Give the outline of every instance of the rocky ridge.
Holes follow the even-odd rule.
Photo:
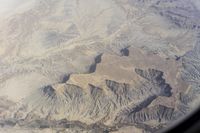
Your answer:
[[[106,64],[108,59],[117,58],[122,59],[126,58],[128,59],[134,57],[134,55],[139,53],[134,52],[136,49],[129,48],[130,56],[116,56],[102,55],[101,60],[96,62],[96,71],[89,74],[74,74],[70,75],[69,80],[64,83],[57,83],[59,84],[45,86],[34,91],[21,102],[16,105],[13,105],[6,110],[2,111],[1,124],[2,128],[9,127],[15,128],[19,127],[23,129],[27,129],[31,130],[38,129],[45,129],[52,128],[58,131],[62,129],[71,130],[75,130],[80,129],[89,132],[112,132],[117,131],[121,128],[131,125],[133,127],[152,132],[156,131],[162,127],[167,125],[167,123],[179,118],[182,113],[182,110],[178,110],[176,105],[172,105],[166,106],[161,98],[168,97],[170,98],[168,100],[172,99],[174,90],[170,83],[172,82],[165,79],[170,72],[165,72],[152,68],[143,69],[131,67],[132,69],[128,70],[130,75],[134,75],[135,79],[132,79],[128,82],[117,81],[117,78],[109,79],[113,74],[110,69],[107,70]],[[81,80],[85,78],[91,79],[89,78],[96,74],[100,71],[110,71],[107,76],[99,75],[103,78],[96,78],[95,82],[88,80]],[[149,55],[147,53],[143,53],[144,58],[148,55],[152,59],[157,57],[157,55]],[[124,63],[122,66],[115,66],[120,69],[124,64],[128,69],[132,63],[128,64]],[[81,87],[79,82],[83,82],[81,83],[88,87]],[[137,80],[137,84],[133,82],[132,80]],[[98,81],[98,87],[94,83]],[[163,70],[166,70],[161,66],[159,67]],[[112,60],[117,64],[116,60]],[[83,77],[80,79],[76,77]]]

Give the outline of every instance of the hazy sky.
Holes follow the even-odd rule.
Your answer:
[[[13,13],[14,10],[19,7],[22,8],[20,7],[24,8],[22,7],[27,7],[28,3],[30,6],[31,1],[32,2],[36,0],[0,0],[0,14],[3,15],[1,14],[7,15],[4,13]]]
[[[12,13],[13,9],[14,9],[19,6],[23,4],[30,3],[31,1],[35,1],[33,0],[0,0],[0,12],[1,14],[6,12],[10,12],[11,11]],[[200,0],[190,0],[194,2],[198,9],[199,8],[200,10]]]
[[[0,0],[0,13],[6,12],[11,10],[16,7],[21,0]]]
[[[200,0],[192,0],[198,9],[200,10]]]

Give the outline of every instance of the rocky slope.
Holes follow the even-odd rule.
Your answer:
[[[128,48],[129,56],[107,55],[98,56],[98,61],[96,61],[96,70],[89,74],[72,74],[65,83],[59,83],[42,87],[34,91],[28,96],[20,102],[12,105],[5,110],[2,111],[1,122],[1,128],[9,127],[26,131],[25,129],[33,130],[37,129],[46,130],[52,127],[55,131],[72,132],[75,130],[82,130],[86,132],[115,132],[129,125],[133,128],[149,132],[154,132],[161,128],[166,126],[168,122],[178,119],[182,113],[178,108],[179,104],[175,104],[174,99],[179,102],[177,94],[173,93],[183,90],[177,90],[172,87],[178,87],[183,85],[177,81],[182,79],[180,74],[177,78],[178,71],[170,70],[166,68],[174,63],[174,68],[179,66],[177,61],[173,59],[164,60],[157,55],[147,53],[135,48]],[[147,55],[149,61],[139,64],[140,60],[136,55],[140,55],[141,60],[145,60]],[[158,64],[152,63],[155,59],[159,60]],[[120,75],[121,72],[125,74],[120,77],[114,75]],[[173,77],[176,77],[176,80],[169,80]],[[114,66],[112,67],[106,63],[110,63]],[[159,65],[165,63],[165,65]],[[157,69],[159,66],[160,70]]]

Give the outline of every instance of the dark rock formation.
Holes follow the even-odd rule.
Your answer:
[[[49,85],[47,86],[46,86],[43,88],[42,89],[43,94],[48,97],[54,98],[55,94],[55,91],[53,87]]]
[[[121,49],[120,52],[122,56],[129,56],[129,51],[128,47]]]
[[[148,80],[149,82],[148,81],[149,86],[148,87],[156,88],[153,90],[155,90],[161,94],[159,95],[166,96],[170,96],[172,95],[171,90],[172,89],[170,85],[165,82],[165,79],[163,79],[163,72],[162,72],[158,70],[153,69],[149,69],[146,71],[139,69],[135,69],[135,72],[141,76],[142,77]],[[156,90],[157,87],[158,90]]]
[[[97,64],[101,62],[101,60],[102,54],[99,54],[99,55],[95,57],[94,62],[90,67],[89,69],[89,73],[92,73],[96,71],[96,68]]]
[[[70,74],[66,74],[62,76],[64,77],[61,78],[61,83],[65,83],[69,80],[70,76]]]

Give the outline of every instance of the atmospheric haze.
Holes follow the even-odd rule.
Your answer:
[[[94,133],[102,133],[106,132],[115,133],[128,133],[133,131],[137,133],[152,133],[167,128],[172,123],[180,119],[191,112],[199,105],[200,84],[200,0],[58,0],[0,0],[0,133],[42,133],[46,132],[65,133],[77,132]]]

